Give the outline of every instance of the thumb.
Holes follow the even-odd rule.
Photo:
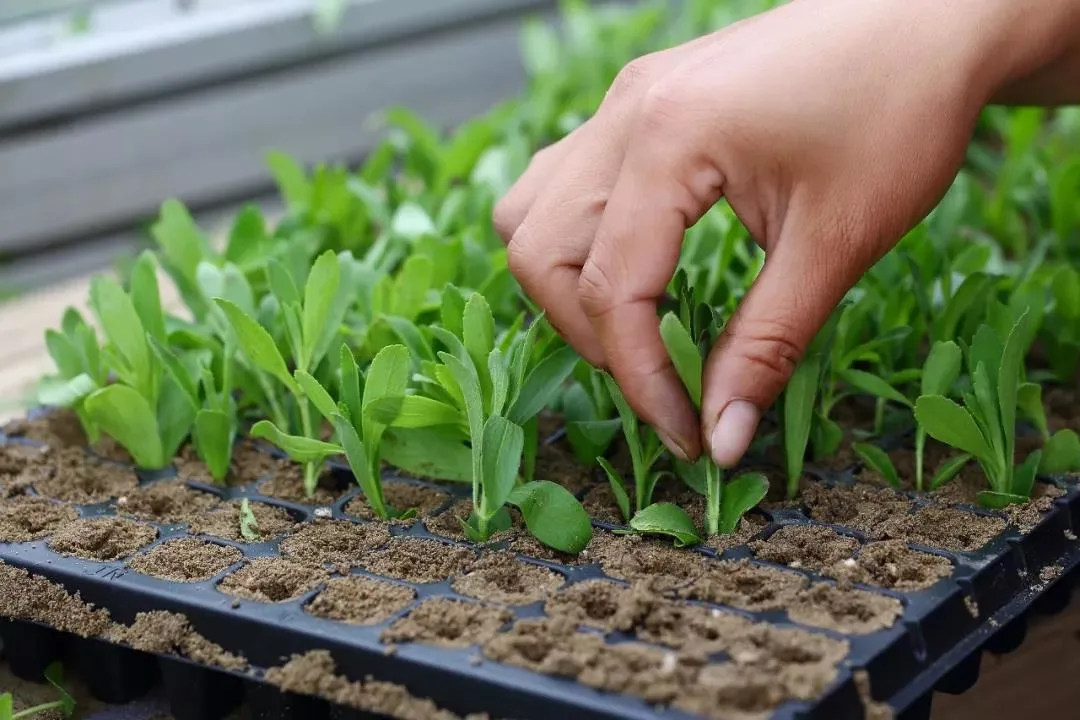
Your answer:
[[[784,388],[809,345],[861,271],[845,272],[846,268],[837,267],[837,257],[828,258],[816,248],[814,242],[793,243],[779,242],[710,354],[704,371],[702,414],[704,443],[718,466],[729,468],[737,464],[751,443],[763,412],[773,403]]]

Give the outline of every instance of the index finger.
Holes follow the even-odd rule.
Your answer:
[[[721,197],[722,178],[712,164],[688,145],[685,133],[665,133],[662,137],[652,132],[652,122],[640,126],[629,146],[580,279],[579,292],[583,311],[590,319],[610,370],[633,409],[654,428],[671,451],[689,460],[697,457],[701,449],[701,433],[694,409],[660,337],[657,300],[664,294],[677,266],[685,230]]]

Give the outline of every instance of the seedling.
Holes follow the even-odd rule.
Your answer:
[[[19,720],[32,718],[47,713],[59,712],[63,717],[69,717],[73,714],[76,704],[74,699],[63,686],[63,669],[59,663],[53,663],[45,670],[44,677],[54,688],[60,696],[58,700],[41,704],[15,712],[13,695],[9,693],[0,694],[0,720]]]
[[[246,540],[253,543],[261,538],[257,520],[252,509],[248,497],[241,500],[239,523],[241,536]]]
[[[568,387],[561,397],[561,408],[565,424],[567,440],[577,460],[586,465],[597,465],[597,458],[606,455],[612,441],[622,426],[601,372],[583,361],[578,363],[573,372],[575,382]]]
[[[667,313],[660,322],[660,333],[676,370],[696,408],[700,411],[702,398],[703,360],[719,332],[718,322],[708,305],[694,303],[692,291],[687,289],[682,293],[680,314]],[[697,475],[702,476],[706,501],[705,530],[707,535],[729,534],[736,529],[743,515],[758,504],[767,494],[769,486],[765,475],[758,473],[745,473],[724,484],[722,469],[705,452],[696,464]]]
[[[1030,496],[1042,453],[1036,449],[1021,465],[1014,467],[1016,424],[1023,341],[1028,332],[1029,313],[1020,316],[1003,343],[999,334],[988,325],[980,325],[966,354],[972,390],[963,394],[963,406],[939,394],[921,396],[916,403],[916,419],[931,437],[974,456],[987,476],[992,489],[979,493],[979,501],[989,507],[1003,507],[1012,503],[1025,503]]]
[[[96,389],[104,386],[108,381],[108,370],[102,359],[97,335],[75,308],[69,308],[64,312],[60,331],[49,329],[45,334],[46,348],[58,371],[57,377],[46,380],[38,389],[36,395],[37,401],[46,406],[71,408],[75,413],[90,443],[95,445],[99,439],[99,429],[90,419],[84,405],[85,398]]]
[[[1080,470],[1080,438],[1074,430],[1066,428],[1051,433],[1042,401],[1042,387],[1035,383],[1027,382],[1020,385],[1018,389],[1018,411],[1024,418],[1033,423],[1043,440],[1042,454],[1038,470],[1040,474],[1048,476],[1062,475]]]

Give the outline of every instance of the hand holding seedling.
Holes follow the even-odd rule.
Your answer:
[[[639,58],[624,68],[594,116],[569,136],[541,152],[495,210],[495,225],[509,244],[510,268],[552,323],[588,361],[611,371],[631,405],[677,455],[694,460],[705,446],[720,467],[732,467],[746,451],[763,410],[775,400],[818,331],[855,281],[938,203],[959,168],[978,113],[988,102],[1059,103],[1080,98],[1080,44],[1073,29],[1080,20],[1080,1],[1057,0],[1041,5],[1036,18],[1023,5],[1005,1],[936,3],[923,0],[804,0],[782,6],[681,46]],[[676,268],[684,231],[724,197],[767,254],[767,263],[712,350],[704,367],[700,429],[691,403],[661,339],[656,307]]]

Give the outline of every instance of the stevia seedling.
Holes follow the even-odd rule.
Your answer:
[[[239,517],[239,527],[241,535],[244,539],[250,542],[256,542],[261,538],[257,520],[252,509],[248,498],[243,498],[241,501]]]
[[[597,465],[597,458],[605,456],[612,442],[622,426],[622,422],[611,399],[602,373],[581,360],[573,371],[574,382],[562,394],[560,405],[565,424],[567,441],[578,462],[587,465]]]
[[[69,717],[73,714],[76,704],[74,699],[63,686],[63,667],[58,663],[53,663],[46,668],[44,677],[60,696],[58,700],[41,704],[15,712],[13,695],[9,693],[0,693],[0,720],[19,720],[32,718],[49,712],[59,712],[64,717]]]

